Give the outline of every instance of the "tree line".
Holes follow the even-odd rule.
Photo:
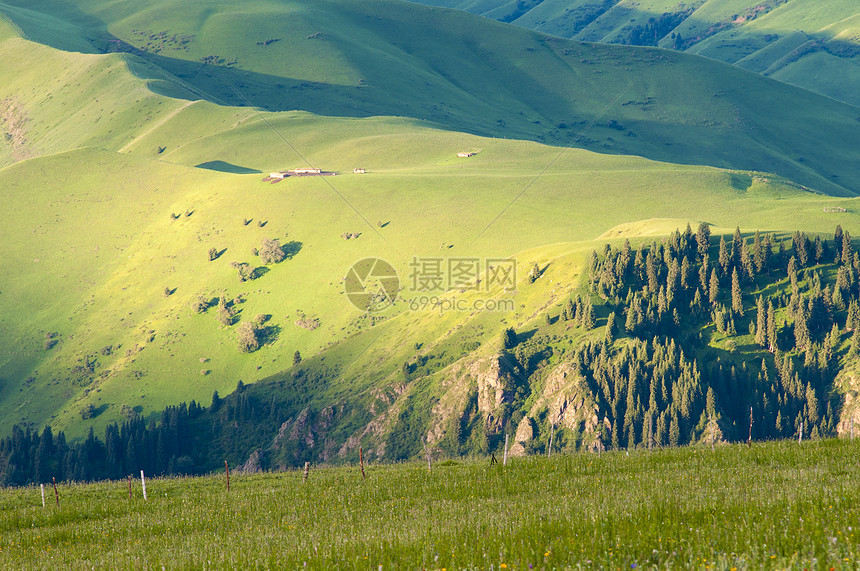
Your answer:
[[[797,231],[787,241],[768,234],[744,238],[738,229],[729,243],[721,236],[714,252],[708,226],[703,223],[694,234],[691,228],[673,233],[667,240],[633,249],[627,240],[620,249],[607,245],[601,253],[593,252],[589,258],[588,291],[606,301],[609,311],[602,341],[585,343],[575,350],[572,359],[577,372],[588,381],[606,428],[599,436],[607,446],[628,447],[652,441],[668,445],[688,444],[715,433],[734,439],[748,438],[751,417],[753,439],[790,437],[804,429],[811,437],[834,435],[840,403],[832,388],[842,358],[856,357],[858,341],[860,261],[847,233],[837,226],[832,242]],[[594,324],[592,301],[576,298],[562,308],[561,319]],[[739,351],[735,339],[739,335],[751,335],[756,346]],[[620,333],[633,338],[631,343],[611,344]],[[843,337],[851,336],[847,349]]]

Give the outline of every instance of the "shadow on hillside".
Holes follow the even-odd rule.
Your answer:
[[[257,169],[249,168],[236,165],[221,160],[209,161],[194,166],[198,168],[233,174],[258,174],[263,172]]]
[[[285,255],[285,259],[291,259],[300,252],[303,246],[303,243],[299,241],[290,241],[281,246],[281,249]]]
[[[55,16],[80,25],[96,51],[128,52],[131,70],[157,93],[189,99],[206,99],[220,105],[251,106],[268,111],[301,110],[323,116],[348,117],[395,116],[424,120],[446,129],[491,137],[530,140],[552,145],[581,147],[601,154],[634,155],[670,163],[771,172],[834,195],[860,193],[860,170],[850,150],[860,144],[855,121],[857,109],[793,88],[784,88],[738,68],[705,63],[709,60],[675,51],[580,43],[540,35],[523,39],[516,31],[475,26],[476,37],[504,46],[507,39],[522,38],[524,53],[505,47],[498,49],[451,49],[458,57],[444,58],[434,51],[443,41],[465,42],[460,36],[443,34],[428,47],[426,35],[418,34],[417,27],[394,31],[379,23],[367,23],[365,27],[412,58],[398,66],[380,66],[373,54],[355,55],[353,65],[364,76],[357,85],[308,81],[238,69],[228,60],[191,61],[144,52],[111,35],[102,21],[66,5]],[[532,65],[510,65],[510,57],[526,57]],[[711,95],[713,99],[690,101],[691,94]],[[654,78],[644,80],[643,73],[654,70]],[[430,73],[418,69],[432,61]],[[699,112],[706,105],[714,111]],[[815,116],[805,112],[817,108]]]

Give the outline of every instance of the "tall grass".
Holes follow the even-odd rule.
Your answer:
[[[653,452],[591,454],[515,459],[506,467],[479,460],[463,463],[435,464],[431,473],[424,463],[370,466],[364,482],[357,466],[313,469],[305,485],[300,471],[233,477],[229,494],[224,476],[148,481],[149,501],[144,502],[138,488],[130,501],[125,481],[61,487],[61,507],[42,508],[38,487],[3,490],[0,502],[0,565],[4,568],[297,568],[454,568],[460,569],[593,568],[830,569],[856,568],[860,468],[855,460],[860,444],[830,440],[798,445],[794,442],[720,446],[716,450],[688,448]]]

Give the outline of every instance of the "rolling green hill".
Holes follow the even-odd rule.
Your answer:
[[[622,44],[651,45],[684,50],[737,65],[854,105],[860,105],[860,8],[852,0],[771,0],[764,2],[745,0],[695,0],[686,2],[614,0],[523,0],[516,2],[505,0],[429,0],[421,3],[456,8],[557,36],[587,41]]]
[[[580,286],[586,254],[607,239],[664,235],[688,223],[709,222],[715,229],[832,231],[836,223],[856,228],[860,135],[855,108],[720,62],[657,49],[585,44],[548,37],[458,12],[391,1],[259,2],[237,9],[233,3],[35,2],[3,2],[0,32],[0,108],[4,133],[0,182],[8,217],[0,229],[4,270],[0,283],[0,432],[18,423],[37,427],[48,422],[74,436],[190,398],[207,403],[213,393],[281,374],[292,367],[295,353],[342,372],[305,387],[309,398],[391,405],[402,393],[399,369],[417,350],[446,355],[443,366],[425,381],[432,388],[454,379],[451,367],[464,355],[484,360],[506,327],[527,328]],[[514,312],[444,313],[408,310],[403,301],[379,317],[365,315],[348,303],[341,282],[352,264],[371,255],[389,260],[407,285],[413,258],[515,258],[523,286],[534,263],[549,269],[531,288],[517,288]],[[332,177],[293,177],[273,185],[261,180],[270,171],[311,164],[340,174]],[[264,328],[263,346],[254,353],[238,351],[238,329],[255,320]],[[394,420],[361,418],[339,428],[385,433]],[[290,256],[279,263],[264,263],[257,251],[276,238]],[[235,263],[249,263],[257,279],[241,281]],[[219,320],[218,300],[234,307],[232,319]]]
[[[21,7],[5,11],[27,35],[62,49],[76,49],[88,37],[93,51],[118,50],[132,53],[121,57],[137,75],[147,79],[155,91],[193,98],[241,106],[249,104],[272,111],[301,110],[328,116],[398,116],[425,120],[446,129],[492,137],[535,140],[558,145],[572,144],[602,153],[642,156],[659,161],[773,172],[828,194],[852,195],[860,191],[860,167],[851,149],[860,147],[860,125],[856,109],[711,60],[664,51],[564,41],[453,11],[394,1],[255,2],[253,11],[222,0],[195,5],[162,0],[143,9],[135,2],[69,2],[42,0],[27,7],[80,26],[81,38],[73,41],[60,32],[46,37],[41,19],[20,17]],[[106,139],[99,145],[119,150]],[[132,123],[123,133],[140,130]],[[36,114],[21,99],[25,111]]]

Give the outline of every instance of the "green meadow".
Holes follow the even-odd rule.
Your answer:
[[[0,502],[0,565],[15,569],[166,568],[445,569],[855,569],[858,556],[858,488],[857,443],[845,439],[813,442],[789,442],[695,448],[518,458],[503,466],[483,457],[426,464],[366,465],[364,479],[358,465],[329,468],[312,467],[305,482],[301,470],[253,475],[231,474],[229,492],[225,473],[199,478],[147,479],[145,502],[138,476],[127,481],[58,485],[59,508],[51,486],[46,486],[44,509],[38,486],[4,490]]]
[[[664,0],[624,0],[600,3],[589,0],[547,0],[514,2],[507,0],[421,0],[426,4],[456,8],[544,33],[584,41],[619,44],[654,45],[669,49],[679,49],[729,63],[855,105],[860,102],[857,95],[860,82],[860,60],[858,56],[860,13],[852,0],[801,0],[754,2],[750,0],[697,0],[681,3]]]
[[[677,229],[707,221],[717,233],[795,230],[831,236],[836,225],[855,228],[860,175],[855,107],[709,59],[659,49],[581,43],[538,34],[455,11],[394,1],[255,2],[237,9],[232,2],[86,2],[2,0],[0,4],[0,109],[4,139],[0,147],[0,186],[8,216],[0,228],[4,272],[0,280],[0,433],[18,424],[39,428],[48,423],[75,439],[136,412],[145,417],[181,400],[208,403],[213,395],[290,370],[295,355],[341,362],[344,373],[329,394],[368,396],[398,386],[398,371],[418,346],[453,356],[463,330],[487,357],[504,329],[528,327],[579,288],[587,254],[608,242],[649,241]],[[409,291],[380,319],[369,319],[347,302],[342,281],[353,262],[376,255],[392,262],[406,288],[413,257],[515,258],[519,277],[515,311],[478,314],[408,311]],[[237,329],[261,315],[271,332],[258,352],[239,352]],[[273,185],[262,180],[271,171],[311,165],[339,173],[331,177],[291,178]],[[274,238],[291,252],[287,260],[267,266],[253,251]],[[219,323],[215,305],[220,297],[236,303],[235,323]],[[232,262],[250,264],[258,278],[241,282]],[[546,266],[545,279],[525,288],[533,264]],[[212,307],[198,313],[193,307],[201,298]],[[426,382],[441,383],[450,369]]]

